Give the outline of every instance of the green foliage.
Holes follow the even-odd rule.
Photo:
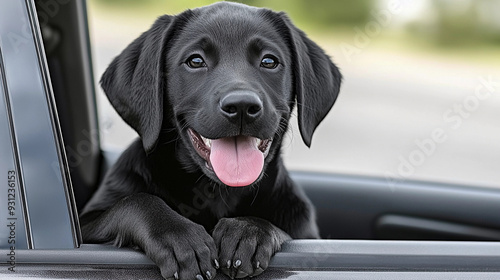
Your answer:
[[[275,10],[287,12],[296,24],[309,26],[322,29],[338,25],[345,25],[364,24],[370,17],[370,11],[373,7],[375,1],[369,0],[272,0],[232,0],[238,2],[254,6],[265,7]],[[145,0],[140,1],[134,0],[95,0],[93,1],[109,8],[124,9],[136,9],[139,7],[159,7],[166,12],[173,14],[189,8],[197,7],[217,2],[212,0],[191,0],[187,1]]]
[[[410,25],[408,29],[415,36],[424,38],[439,46],[448,47],[472,47],[481,44],[500,44],[500,22],[495,23],[495,18],[493,18],[498,16],[488,12],[500,7],[500,5],[490,0],[469,0],[457,2],[451,1],[438,0],[432,2],[431,10],[435,11],[436,17],[433,23],[429,26],[417,23]]]
[[[428,8],[421,14],[419,19],[408,24],[406,29],[413,39],[437,46],[473,46],[479,44],[500,44],[500,23],[497,19],[496,10],[500,9],[500,1],[494,0],[431,0]],[[380,9],[380,1],[372,0],[230,0],[232,1],[260,7],[266,7],[274,10],[287,12],[295,24],[308,33],[316,33],[329,32],[333,30],[351,33],[354,27],[362,28],[373,19],[371,13]],[[119,14],[126,13],[135,17],[149,17],[164,14],[175,14],[187,9],[212,4],[215,0],[191,0],[187,1],[171,0],[90,0],[92,4],[104,9],[109,13]],[[388,32],[388,28],[381,31]],[[414,1],[412,0],[398,0],[402,1]]]
[[[319,33],[338,28],[344,28],[359,25],[363,25],[370,20],[370,12],[375,4],[373,0],[356,0],[352,1],[348,0],[236,0],[233,2],[238,2],[253,6],[269,8],[273,10],[286,12],[296,25],[308,33],[312,32]]]
[[[370,19],[370,11],[373,7],[375,1],[369,0],[309,0],[249,0],[237,1],[243,3],[254,6],[267,7],[276,10],[282,10],[287,12],[294,20],[303,22],[304,24],[315,25],[321,27],[330,27],[333,25],[344,25],[363,24]]]

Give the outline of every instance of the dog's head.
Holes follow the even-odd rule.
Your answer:
[[[293,106],[297,104],[300,133],[305,144],[309,147],[314,131],[334,104],[339,91],[341,76],[338,69],[321,49],[292,24],[285,14],[239,4],[223,2],[184,12],[176,16],[161,16],[152,27],[127,47],[110,65],[102,77],[101,84],[110,101],[120,115],[140,135],[146,153],[154,152],[160,135],[166,128],[173,127],[177,130],[182,146],[188,150],[186,157],[212,179],[230,186],[248,186],[259,180],[265,167],[279,150],[282,137],[285,132]]]

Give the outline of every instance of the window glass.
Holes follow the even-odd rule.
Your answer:
[[[292,169],[377,176],[385,178],[389,184],[395,185],[408,180],[424,180],[500,188],[500,182],[500,74],[500,21],[496,11],[500,10],[500,2],[484,0],[443,1],[375,0],[352,1],[254,0],[241,2],[287,12],[296,25],[302,29],[330,55],[343,74],[344,80],[339,97],[331,112],[315,132],[310,150],[303,144],[294,118],[291,122],[291,129],[283,146],[285,162]],[[88,5],[97,81],[111,60],[139,35],[161,14],[176,14],[188,8],[209,4],[215,1],[140,1],[90,0]],[[116,115],[97,84],[103,146],[124,149],[137,135]]]

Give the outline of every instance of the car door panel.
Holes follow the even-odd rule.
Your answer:
[[[417,239],[432,240],[500,240],[500,220],[497,215],[500,211],[500,191],[494,189],[429,182],[407,181],[394,186],[382,178],[335,174],[326,174],[306,172],[292,172],[292,178],[303,187],[306,193],[316,207],[321,234],[323,238],[364,239]],[[438,227],[433,230],[432,226]]]

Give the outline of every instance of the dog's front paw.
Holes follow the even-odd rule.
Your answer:
[[[162,276],[168,280],[209,280],[214,278],[219,267],[219,263],[217,260],[217,250],[214,242],[212,238],[205,230],[202,226],[193,223],[186,225],[178,225],[173,229],[162,231],[158,230],[147,242],[145,250],[146,254],[155,262],[160,269]]]
[[[280,248],[282,243],[290,238],[286,233],[266,220],[253,217],[241,217],[237,218],[224,218],[219,221],[214,230],[212,235],[219,252],[219,258],[221,269],[225,274],[232,278],[243,278],[248,276],[252,277],[261,274],[267,267],[271,258]]]

